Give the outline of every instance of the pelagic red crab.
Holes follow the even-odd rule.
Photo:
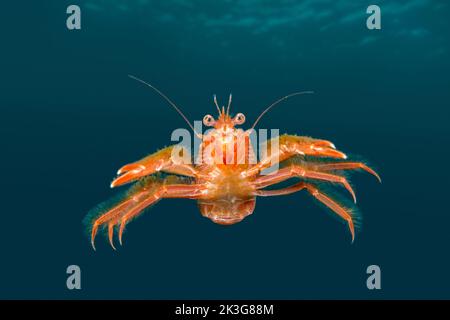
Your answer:
[[[263,111],[248,131],[235,127],[245,123],[245,115],[239,112],[234,116],[230,115],[231,95],[227,107],[220,108],[214,96],[214,100],[218,113],[217,119],[207,114],[203,119],[203,125],[213,128],[207,134],[199,134],[175,104],[165,95],[155,87],[135,77],[130,77],[152,88],[179,112],[197,136],[202,139],[197,159],[194,163],[179,161],[179,157],[174,157],[189,151],[182,149],[175,152],[176,146],[167,147],[138,161],[126,165],[118,170],[118,177],[111,182],[112,188],[132,182],[136,182],[125,194],[115,201],[101,205],[90,212],[86,218],[91,230],[90,234],[92,245],[95,249],[94,241],[99,228],[105,228],[111,245],[114,249],[114,230],[117,230],[119,243],[122,244],[122,237],[125,226],[147,208],[164,198],[184,198],[196,200],[202,215],[219,224],[228,225],[238,223],[254,211],[257,197],[265,197],[287,195],[304,189],[315,198],[347,222],[353,242],[355,235],[355,213],[322,190],[320,182],[329,182],[342,185],[349,192],[356,204],[355,193],[342,172],[346,170],[363,169],[381,180],[377,173],[362,162],[347,160],[347,156],[342,152],[337,150],[332,142],[315,138],[285,134],[267,141],[263,147],[267,150],[265,154],[258,162],[249,136],[262,116],[275,105],[290,97],[311,92],[295,92],[276,101]],[[298,180],[290,186],[267,190],[268,187],[291,179]],[[275,164],[279,164],[279,169],[269,174],[261,173]]]

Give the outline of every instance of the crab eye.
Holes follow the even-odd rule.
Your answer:
[[[241,113],[238,113],[234,118],[233,122],[238,125],[240,125],[244,123],[245,121],[245,115]]]
[[[203,124],[206,126],[213,126],[215,124],[215,120],[214,119],[211,115],[205,115],[203,119]]]

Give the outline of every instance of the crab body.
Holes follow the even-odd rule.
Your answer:
[[[96,208],[88,216],[87,221],[90,227],[91,243],[95,250],[94,240],[98,231],[102,227],[106,230],[111,246],[115,249],[113,239],[116,230],[120,244],[125,226],[147,208],[164,198],[184,198],[196,200],[202,215],[219,224],[230,225],[240,222],[254,211],[257,197],[277,196],[291,194],[304,189],[313,197],[333,211],[347,223],[353,239],[355,235],[354,214],[350,209],[328,195],[320,186],[320,182],[328,182],[342,186],[348,191],[355,202],[357,197],[342,171],[360,169],[367,171],[380,179],[376,172],[363,163],[351,161],[329,141],[302,136],[284,135],[268,140],[263,147],[268,151],[256,162],[256,156],[249,138],[250,130],[245,131],[235,126],[245,123],[245,116],[239,113],[232,118],[229,112],[231,101],[231,94],[228,107],[220,109],[214,98],[219,114],[217,120],[207,114],[203,119],[203,124],[214,128],[203,135],[199,135],[202,139],[197,161],[190,163],[175,161],[174,154],[175,146],[167,147],[138,161],[126,165],[119,169],[117,178],[111,183],[111,188],[132,182],[136,182],[119,200]],[[288,186],[276,189],[266,188],[288,180],[296,182]],[[279,169],[267,175],[261,173],[275,164],[280,164]],[[144,83],[155,89],[181,113],[171,101],[151,85]],[[264,111],[261,116],[274,105],[289,96],[277,101]],[[159,172],[166,173],[162,177]]]
[[[204,192],[205,196],[198,200],[200,211],[203,216],[211,219],[215,223],[227,225],[239,222],[252,213],[255,207],[256,198],[254,193],[255,189],[250,179],[242,176],[243,170],[237,166],[229,166],[223,165],[217,167],[211,171],[208,171],[209,178],[202,178],[198,180],[198,184],[203,184],[207,187]]]

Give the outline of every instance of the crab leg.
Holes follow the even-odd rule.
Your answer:
[[[134,195],[117,206],[107,212],[94,221],[91,234],[91,243],[95,251],[95,238],[99,227],[104,224],[108,224],[108,236],[111,246],[115,249],[113,242],[114,227],[120,224],[119,231],[119,241],[122,245],[122,235],[126,224],[131,218],[135,217],[147,207],[155,203],[162,198],[194,198],[200,196],[204,188],[200,185],[177,184],[169,185],[165,185],[163,184],[149,190],[144,191]]]
[[[309,170],[304,168],[299,165],[292,165],[292,166],[283,168],[274,174],[269,175],[265,176],[261,176],[254,181],[253,184],[257,189],[261,189],[271,185],[277,183],[281,182],[293,177],[300,177],[312,179],[322,180],[341,184],[349,191],[352,196],[355,203],[356,203],[356,197],[354,192],[352,188],[345,177],[337,175],[316,171]]]
[[[108,225],[108,237],[110,244],[115,251],[116,249],[114,245],[113,236],[115,223],[113,222],[109,222]]]
[[[288,195],[299,191],[306,188],[305,183],[306,185],[306,183],[302,181],[287,187],[281,189],[271,190],[256,190],[254,193],[255,196],[261,196],[265,197],[274,196]]]
[[[319,157],[328,157],[342,159],[348,158],[345,154],[335,149],[334,144],[329,141],[316,139],[303,136],[283,135],[278,138],[278,143],[273,139],[268,142],[263,148],[266,146],[267,156],[259,162],[259,163],[243,173],[243,176],[252,176],[257,174],[261,171],[273,165],[296,155],[305,155]]]
[[[194,198],[202,195],[203,187],[199,185],[163,185],[156,191],[150,195],[141,202],[134,207],[121,217],[120,221],[119,236],[119,242],[122,246],[122,237],[125,226],[130,220],[138,215],[142,210],[158,201],[163,198]]]
[[[95,251],[95,238],[99,228],[102,224],[113,221],[119,217],[122,213],[133,205],[139,199],[139,195],[135,195],[135,196],[131,198],[124,201],[99,217],[94,222],[92,226],[91,235],[91,245]],[[110,243],[114,249],[114,246],[112,240],[112,235],[110,235]],[[110,226],[108,232],[111,233],[111,229],[114,225]]]
[[[366,171],[375,176],[379,181],[381,184],[381,179],[379,175],[372,169],[363,163],[359,162],[339,162],[341,163],[337,163],[319,164],[314,167],[321,171],[331,171],[340,170],[357,169],[361,169]]]
[[[119,169],[117,173],[119,176],[112,181],[111,188],[113,188],[128,183],[137,179],[154,173],[160,171],[193,177],[197,174],[197,170],[189,163],[180,163],[172,158],[172,152],[174,152],[175,146],[170,146],[133,163],[125,165]],[[182,149],[183,153],[188,151]]]
[[[311,184],[303,182],[298,183],[286,188],[277,190],[257,190],[254,195],[261,196],[272,196],[285,195],[289,194],[305,189],[313,196],[332,210],[347,222],[349,228],[351,233],[353,243],[355,236],[354,224],[352,216],[349,210],[342,206]]]

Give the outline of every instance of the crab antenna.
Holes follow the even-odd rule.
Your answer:
[[[220,108],[218,104],[216,95],[214,93],[213,98],[215,105],[216,106],[220,116],[221,113]]]
[[[194,132],[197,136],[201,137],[201,134],[197,133],[193,126],[187,118],[180,109],[176,106],[174,102],[173,102],[164,94],[158,89],[157,88],[141,79],[138,78],[132,75],[127,75],[131,78],[151,88],[155,91],[162,97],[179,113],[189,126]]]
[[[315,92],[311,91],[301,91],[303,92],[298,92],[292,93],[279,99],[266,108],[259,116],[256,120],[253,125],[249,130],[249,131],[255,128],[256,125],[262,117],[265,114],[272,108],[279,103],[291,97],[299,95],[308,94],[312,94]]]
[[[232,95],[230,92],[229,99],[227,109],[227,115],[229,115],[230,108],[232,100]]]

